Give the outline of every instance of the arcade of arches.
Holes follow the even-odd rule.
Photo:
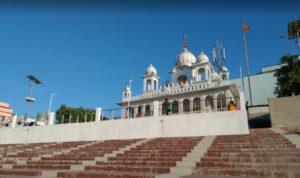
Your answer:
[[[235,103],[239,102],[236,99],[232,98],[226,98],[224,94],[220,93],[217,95],[212,95],[214,96],[209,95],[192,97],[188,98],[174,100],[170,100],[171,104],[171,113],[174,114],[184,113],[191,112],[203,112],[212,111],[225,110],[227,106],[227,105],[232,99]],[[134,117],[138,117],[149,116],[153,115],[153,106],[148,104],[149,105],[141,105],[134,107],[130,110],[130,116]],[[164,109],[167,108],[163,105],[167,104],[164,101],[160,102],[159,110],[159,114],[166,115],[167,113],[168,112]]]

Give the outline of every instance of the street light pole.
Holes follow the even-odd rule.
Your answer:
[[[51,93],[49,105],[48,112],[49,114],[51,111],[52,101],[54,96],[58,94],[59,93]]]

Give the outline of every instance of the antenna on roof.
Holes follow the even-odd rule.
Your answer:
[[[213,62],[216,72],[218,72],[218,73],[222,71],[224,64],[225,66],[226,59],[225,52],[225,48],[224,48],[222,43],[220,41],[216,41],[214,46],[212,54],[213,54]]]
[[[182,44],[184,49],[187,48],[187,39],[185,35],[184,35],[182,40]]]

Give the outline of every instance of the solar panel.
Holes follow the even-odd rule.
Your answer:
[[[32,75],[28,75],[27,78],[36,84],[41,84],[42,82]]]

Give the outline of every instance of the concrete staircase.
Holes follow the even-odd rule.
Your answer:
[[[295,145],[282,135],[280,133],[276,133],[268,129],[252,129],[249,135],[223,136],[218,136],[214,141],[208,151],[197,163],[197,165],[191,176],[186,176],[186,178],[191,177],[207,175],[208,176],[221,176],[244,177],[300,177],[300,150]]]
[[[46,178],[99,178],[178,178],[182,177],[187,178],[205,177],[210,178],[224,177],[228,178],[241,177],[254,177],[258,178],[267,177],[287,177],[295,178],[300,177],[300,158],[299,135],[295,134],[287,134],[286,131],[273,129],[251,129],[249,135],[212,136],[202,137],[180,137],[126,140],[115,140],[99,141],[52,143],[21,144],[7,145],[0,145],[0,178],[37,178],[41,177]]]

